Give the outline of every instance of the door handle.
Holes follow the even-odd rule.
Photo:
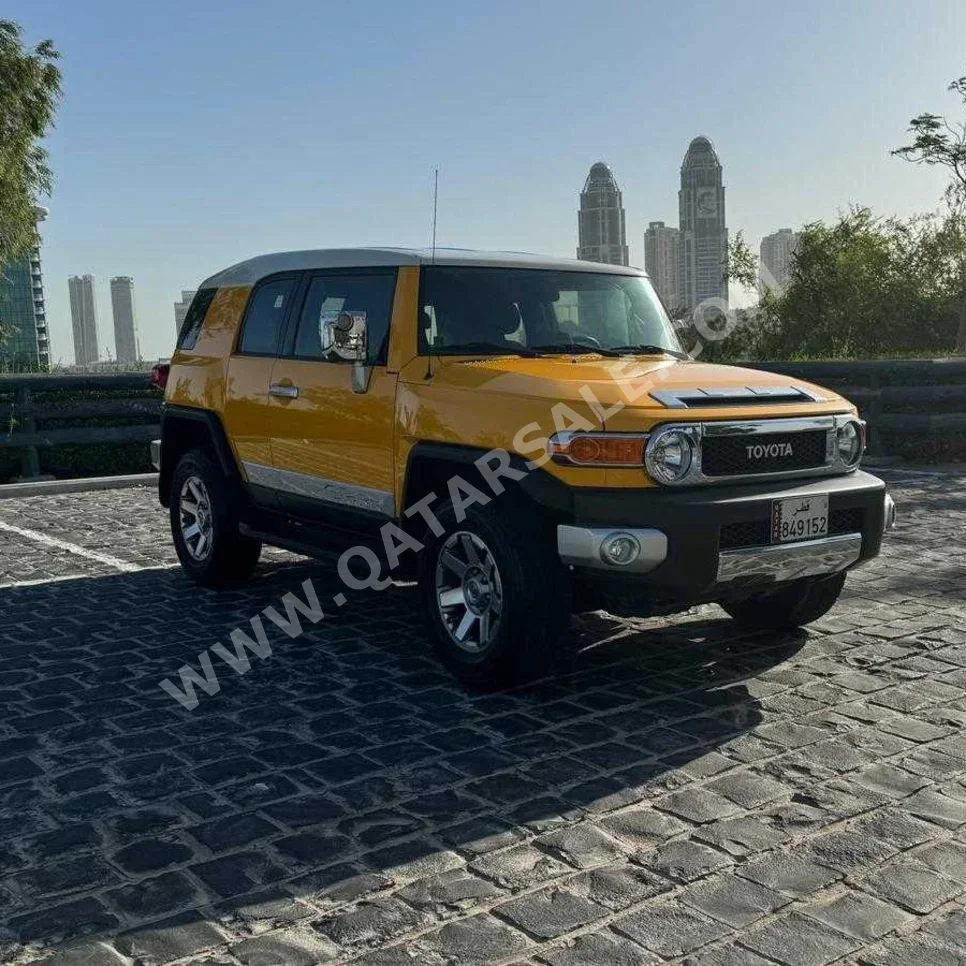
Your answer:
[[[299,397],[299,387],[289,384],[272,383],[269,389],[269,395],[276,397],[294,399]]]

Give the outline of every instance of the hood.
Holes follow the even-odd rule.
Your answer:
[[[838,394],[790,376],[734,366],[652,357],[605,358],[598,356],[547,356],[539,358],[497,357],[460,361],[436,357],[433,381],[438,387],[469,388],[481,393],[569,402],[590,402],[587,390],[606,408],[621,402],[641,416],[645,410],[649,417],[665,420],[718,419],[735,416],[746,417],[810,415],[848,410],[851,406]],[[746,402],[702,404],[700,391],[719,394],[731,390],[744,391],[750,388],[763,391]],[[800,400],[770,401],[765,391],[803,387]],[[686,405],[675,399],[676,394],[684,394]],[[607,421],[608,428],[622,428]]]

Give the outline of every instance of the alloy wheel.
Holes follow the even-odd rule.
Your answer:
[[[503,609],[503,594],[501,578],[494,556],[480,537],[467,531],[456,531],[448,536],[439,549],[437,560],[435,586],[437,603],[441,619],[452,641],[462,650],[476,654],[483,652],[493,643],[499,630]]]
[[[189,476],[183,484],[179,501],[179,512],[181,533],[184,544],[190,556],[197,561],[203,561],[210,555],[213,539],[211,501],[204,482],[197,476]]]

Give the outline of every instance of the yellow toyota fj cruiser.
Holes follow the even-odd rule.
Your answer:
[[[342,552],[338,570],[349,588],[380,587],[392,576],[417,573],[434,647],[445,664],[467,680],[492,680],[536,668],[561,639],[572,611],[601,608],[622,615],[665,614],[714,600],[739,621],[756,627],[785,628],[815,621],[836,602],[848,569],[875,556],[896,512],[881,480],[858,470],[866,433],[853,405],[833,392],[780,375],[689,360],[645,273],[632,268],[514,254],[453,250],[339,249],[264,255],[228,268],[202,283],[185,319],[167,377],[161,439],[153,446],[178,557],[193,580],[216,587],[249,577],[264,542],[307,554]]]

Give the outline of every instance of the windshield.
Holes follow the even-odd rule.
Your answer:
[[[559,352],[619,354],[632,352],[684,354],[666,313],[647,277],[575,271],[434,266],[423,268],[419,337],[421,353],[489,355],[510,354],[530,355]]]

